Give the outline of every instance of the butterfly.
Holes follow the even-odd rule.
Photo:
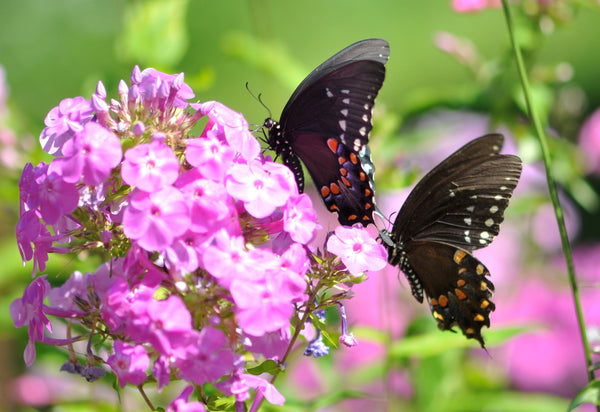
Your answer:
[[[350,45],[314,69],[298,86],[283,109],[279,122],[267,117],[264,124],[268,131],[268,144],[293,172],[300,192],[304,192],[304,176],[300,159],[304,163],[327,208],[332,212],[337,212],[340,224],[350,226],[356,223],[366,226],[373,221],[374,200],[373,166],[367,144],[372,125],[371,120],[374,101],[383,83],[385,75],[385,65],[389,56],[389,43],[382,39],[366,39]]]
[[[445,159],[421,179],[409,195],[396,217],[391,232],[381,231],[381,236],[388,251],[388,262],[399,267],[408,279],[413,296],[421,303],[426,295],[433,315],[441,330],[448,330],[457,325],[466,337],[476,339],[485,349],[481,328],[490,325],[489,314],[496,308],[491,298],[495,285],[488,279],[489,271],[471,252],[489,245],[499,232],[504,213],[521,174],[522,162],[518,156],[499,154],[505,138],[499,134],[489,134],[471,141]]]

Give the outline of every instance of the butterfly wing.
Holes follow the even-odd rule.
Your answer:
[[[494,289],[492,282],[488,279],[489,271],[480,261],[467,252],[451,245],[434,242],[423,242],[417,241],[406,244],[403,272],[418,274],[418,282],[410,283],[414,294],[420,294],[421,298],[425,289],[432,314],[438,323],[438,327],[443,330],[449,330],[455,325],[459,327],[467,337],[477,339],[484,348],[484,343],[481,333],[481,327],[490,325],[489,315],[495,308],[494,303],[490,300]]]
[[[372,128],[371,120],[373,104],[385,77],[385,63],[389,55],[389,44],[383,39],[369,39],[354,44],[343,50],[318,67],[299,85],[282,112],[280,123],[270,130],[270,145],[281,157],[294,173],[300,190],[303,191],[304,179],[299,159],[304,163],[329,210],[337,212],[340,224],[349,225],[359,222],[365,225],[372,223],[373,201],[372,177],[373,170],[367,145],[369,132]]]
[[[491,134],[473,140],[451,155],[434,168],[416,185],[399,212],[390,235],[392,245],[388,244],[390,264],[398,264],[409,280],[413,296],[421,302],[426,293],[433,314],[442,330],[446,330],[457,324],[467,337],[477,339],[484,348],[481,327],[489,325],[489,314],[495,307],[490,299],[494,286],[488,278],[489,272],[483,264],[468,252],[487,246],[499,232],[499,228],[503,215],[520,176],[522,164],[517,156],[499,154],[503,141],[503,135]]]
[[[410,241],[425,240],[448,243],[469,251],[487,246],[499,232],[500,225],[504,219],[503,215],[519,179],[522,166],[521,160],[516,156],[498,154],[503,145],[503,136],[499,134],[490,134],[473,140],[451,155],[429,172],[415,187],[405,202],[396,219],[392,231],[399,241],[406,243]]]

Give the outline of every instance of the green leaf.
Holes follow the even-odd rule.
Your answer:
[[[585,403],[591,403],[596,405],[600,405],[599,401],[600,397],[600,380],[595,380],[589,384],[573,398],[567,410],[567,412],[571,411],[577,407]]]
[[[280,366],[274,360],[268,360],[254,367],[246,369],[248,373],[254,375],[259,375],[263,373],[268,373],[273,375],[281,370]]]

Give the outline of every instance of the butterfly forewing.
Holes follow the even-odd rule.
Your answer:
[[[499,232],[504,213],[521,173],[521,160],[516,156],[499,154],[504,138],[497,134],[482,136],[467,144],[440,163],[419,182],[408,197],[398,214],[389,237],[391,242],[386,243],[389,251],[389,262],[400,267],[409,281],[413,296],[421,302],[426,293],[433,314],[440,328],[446,330],[457,324],[467,337],[476,339],[484,346],[481,330],[481,326],[489,326],[489,314],[495,307],[491,299],[493,284],[487,277],[489,273],[486,267],[468,252],[487,246]]]
[[[373,165],[365,149],[372,126],[371,119],[373,104],[385,77],[385,63],[389,55],[389,46],[383,39],[370,39],[351,45],[328,60],[316,69],[301,83],[288,102],[282,113],[280,123],[270,128],[269,144],[293,171],[300,190],[304,188],[304,178],[298,158],[302,160],[329,210],[337,212],[340,223],[346,225],[361,223],[365,225],[372,223],[373,201]],[[367,170],[363,169],[363,161]]]
[[[503,142],[503,135],[491,134],[474,140],[448,157],[425,176],[412,191],[400,211],[391,232],[401,235],[400,241],[419,240],[429,240],[449,243],[470,251],[487,246],[499,232],[499,226],[503,219],[503,213],[521,174],[521,160],[516,156],[498,154]]]

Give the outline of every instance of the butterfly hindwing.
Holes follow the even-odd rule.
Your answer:
[[[372,127],[371,118],[374,101],[385,77],[385,63],[389,55],[389,45],[383,39],[370,39],[353,44],[328,60],[312,72],[298,87],[284,108],[279,124],[272,122],[269,133],[269,144],[293,171],[300,191],[304,189],[304,177],[298,159],[302,160],[329,210],[337,213],[340,224],[351,225],[359,222],[365,226],[372,222],[372,213],[374,208],[372,180],[373,172],[367,145],[369,133]]]
[[[402,270],[419,274],[410,282],[412,292],[415,297],[420,296],[423,300],[423,290],[427,296],[432,313],[437,322],[440,329],[448,330],[457,325],[468,338],[474,338],[484,345],[483,339],[481,335],[481,327],[490,325],[489,314],[496,308],[491,299],[494,286],[488,278],[490,272],[482,263],[466,251],[448,244],[433,242],[422,242],[416,241],[408,244],[405,249],[406,267]]]

